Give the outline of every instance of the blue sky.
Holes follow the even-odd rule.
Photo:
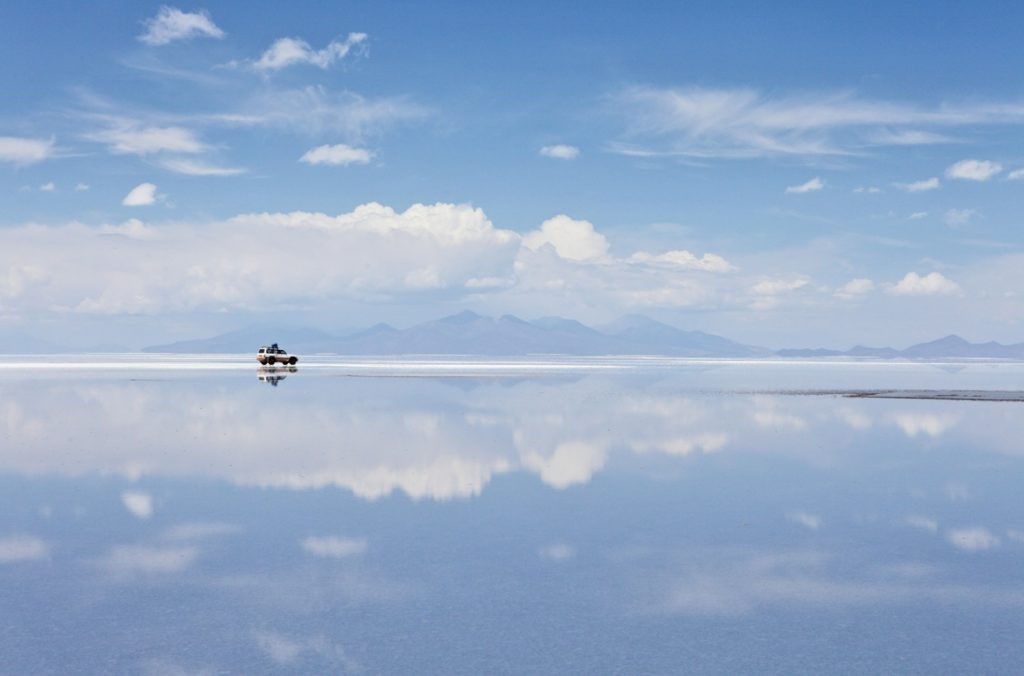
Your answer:
[[[1019,203],[1024,192],[1024,54],[1017,35],[1024,9],[1012,3],[878,3],[870,5],[718,3],[689,4],[565,3],[206,3],[199,5],[52,2],[0,7],[3,26],[0,114],[0,318],[5,326],[38,335],[141,344],[267,322],[299,322],[336,330],[383,321],[406,324],[468,307],[489,314],[566,315],[597,324],[629,311],[772,346],[886,342],[901,345],[955,331],[972,339],[1024,340]]]

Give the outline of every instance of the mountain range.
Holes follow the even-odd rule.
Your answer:
[[[329,353],[359,355],[458,354],[464,355],[509,356],[533,354],[602,355],[655,355],[697,357],[760,357],[777,356],[795,358],[835,357],[856,357],[889,359],[982,358],[1024,359],[1024,343],[1005,345],[995,342],[971,343],[956,335],[902,349],[858,346],[846,351],[818,348],[773,350],[740,343],[705,332],[683,330],[640,315],[627,315],[607,325],[591,328],[575,320],[558,317],[545,317],[529,321],[510,315],[493,318],[465,311],[457,314],[399,329],[387,324],[379,324],[348,335],[335,336],[319,330],[306,328],[273,329],[253,327],[208,338],[147,347],[144,352],[187,353],[243,353],[253,351],[260,345],[274,340],[295,354]]]
[[[881,359],[934,359],[965,358],[1024,359],[1024,343],[1006,345],[995,342],[973,343],[954,335],[904,348],[856,346],[848,350],[813,348],[773,350],[741,343],[700,331],[680,329],[640,315],[627,315],[607,325],[590,327],[572,319],[551,316],[528,321],[511,315],[493,318],[467,311],[401,329],[383,323],[340,336],[314,328],[253,326],[208,337],[145,347],[143,353],[251,353],[260,345],[276,342],[294,354],[401,355],[415,354],[500,356],[541,355],[657,355],[691,357],[763,357],[806,358],[857,357]],[[103,345],[76,348],[37,339],[23,333],[0,330],[0,351],[10,354],[41,354],[131,351],[123,346]]]
[[[698,357],[703,356],[745,357],[770,356],[771,350],[742,344],[701,331],[685,331],[640,315],[629,315],[599,329],[588,327],[578,321],[557,317],[546,317],[529,321],[510,315],[493,318],[467,311],[400,330],[385,323],[348,335],[336,337],[315,329],[272,330],[253,328],[223,334],[206,339],[184,341],[144,348],[143,352],[186,353],[224,353],[251,352],[258,346],[274,340],[293,353],[304,354],[329,353],[360,355],[442,354],[502,356],[541,354],[601,355],[651,354]]]

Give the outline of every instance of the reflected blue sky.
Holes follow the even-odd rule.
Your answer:
[[[1006,388],[1017,375],[1010,366],[682,364],[559,372],[479,368],[453,373],[368,377],[314,362],[270,387],[255,369],[4,369],[0,375],[0,577],[5,619],[0,641],[4,673],[56,673],[75,663],[85,672],[154,673],[526,673],[1013,671],[1024,655],[1016,638],[1024,628],[1024,513],[1017,481],[1024,464],[1024,403],[853,399],[768,393],[772,390],[850,387]]]

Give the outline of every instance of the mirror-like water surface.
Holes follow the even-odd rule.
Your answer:
[[[657,360],[310,360],[295,370],[254,368],[251,358],[104,357],[6,360],[0,364],[0,671],[7,673],[131,673],[343,673],[1014,672],[1024,660],[1024,505],[1019,496],[1024,467],[1024,402],[867,399],[792,393],[897,388],[927,391],[1024,390],[1024,367],[1012,364],[808,363]]]

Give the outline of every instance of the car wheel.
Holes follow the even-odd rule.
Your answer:
[[[275,364],[275,357],[272,356],[268,358],[268,363],[271,365]]]
[[[295,365],[296,364],[298,360],[297,357],[293,356],[291,356],[289,360],[289,364],[291,365]]]

